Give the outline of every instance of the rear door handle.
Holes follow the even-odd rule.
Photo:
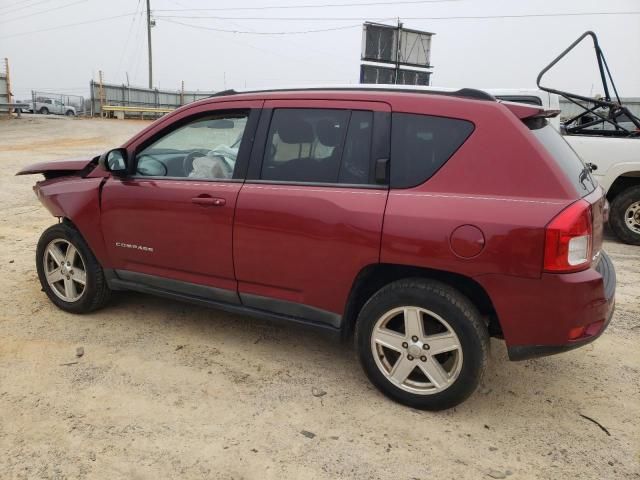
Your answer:
[[[199,197],[195,197],[191,199],[192,203],[203,206],[223,206],[226,204],[226,200],[222,198],[216,198],[208,196],[201,196]]]

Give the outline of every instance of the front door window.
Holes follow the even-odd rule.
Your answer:
[[[170,132],[146,147],[136,155],[136,176],[144,176],[182,178],[205,180],[227,180],[233,178],[239,149],[248,119],[248,111],[204,117],[190,122]]]

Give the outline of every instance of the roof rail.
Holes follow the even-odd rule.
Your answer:
[[[227,89],[214,93],[208,98],[222,96],[234,95],[240,93],[233,89]]]
[[[368,85],[359,84],[357,85],[338,85],[295,87],[281,87],[247,90],[239,90],[229,89],[218,92],[209,97],[217,97],[251,93],[285,92],[326,91],[345,91],[349,90],[362,91],[388,91],[406,93],[415,93],[441,95],[457,97],[488,101],[497,101],[494,96],[484,91],[471,88],[452,89],[417,86],[395,85],[367,84]]]

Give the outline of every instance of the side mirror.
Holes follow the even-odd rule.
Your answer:
[[[98,162],[101,168],[117,176],[123,176],[127,174],[128,170],[128,157],[126,149],[122,148],[118,148],[109,151],[101,155]]]

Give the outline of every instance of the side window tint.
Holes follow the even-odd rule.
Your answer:
[[[392,117],[391,168],[391,188],[409,188],[423,183],[437,172],[473,132],[474,126],[471,122],[463,120],[415,114],[394,113]]]
[[[248,117],[247,111],[208,116],[192,121],[170,132],[136,154],[136,174],[142,176],[156,176],[179,177],[206,180],[221,180],[233,178],[238,152],[244,133]]]
[[[310,109],[276,109],[273,114],[267,139],[261,173],[261,178],[266,180],[334,183],[338,182],[343,147],[350,115],[349,110]]]
[[[364,184],[373,183],[371,152],[371,148],[373,124],[373,112],[369,111],[352,111],[346,138],[339,177],[339,182],[347,184]]]

